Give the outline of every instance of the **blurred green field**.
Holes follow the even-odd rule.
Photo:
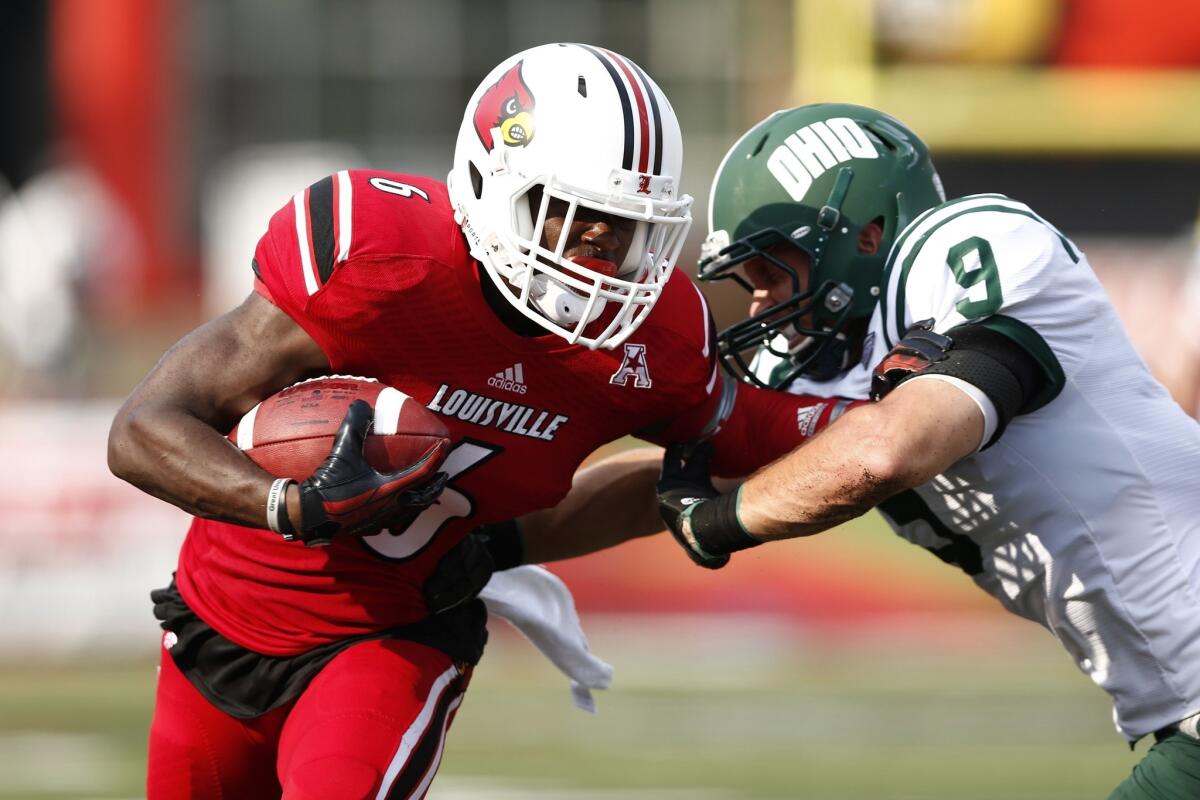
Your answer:
[[[453,729],[432,800],[658,798],[884,798],[895,799],[1104,798],[1144,751],[1132,754],[1112,729],[1106,698],[1073,669],[1049,635],[995,615],[896,620],[834,637],[808,634],[764,617],[587,619],[593,649],[617,667],[614,687],[598,695],[599,713],[593,716],[571,708],[566,683],[530,646],[500,624]],[[0,668],[0,800],[140,797],[144,734],[151,706],[154,666],[140,663],[83,667],[20,665]]]
[[[873,515],[832,534],[756,551],[718,576],[691,568],[668,541],[645,540],[561,566],[582,600],[612,597],[614,575],[628,594],[664,584],[674,593],[740,591],[781,579],[799,594],[780,607],[808,609],[804,618],[823,624],[805,627],[795,615],[585,616],[591,648],[616,668],[613,689],[596,694],[600,713],[593,716],[572,708],[565,678],[504,623],[495,620],[488,650],[456,719],[430,800],[728,800],[764,798],[807,800],[1103,800],[1146,750],[1145,742],[1132,754],[1112,728],[1109,699],[1076,670],[1058,644],[1043,629],[1005,614],[960,572],[896,538]],[[15,663],[10,654],[0,665],[0,800],[47,800],[141,798],[145,734],[151,710],[155,667],[151,661],[71,666]],[[825,617],[874,591],[872,609],[852,617]],[[881,608],[905,609],[903,614],[872,616]]]

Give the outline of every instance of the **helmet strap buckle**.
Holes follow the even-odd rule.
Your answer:
[[[508,164],[508,157],[507,148],[499,147],[495,147],[489,154],[490,168],[490,172],[493,177],[505,175],[509,173]]]
[[[830,230],[836,226],[840,219],[840,209],[846,198],[853,176],[853,169],[845,166],[840,168],[833,187],[827,200],[818,213],[817,218],[817,225],[826,230]]]
[[[851,303],[855,291],[847,283],[839,283],[830,289],[824,300],[824,305],[827,310],[833,313],[839,313]]]
[[[818,226],[825,230],[830,230],[836,226],[840,218],[840,211],[836,208],[829,205],[824,205],[819,211],[816,220]]]

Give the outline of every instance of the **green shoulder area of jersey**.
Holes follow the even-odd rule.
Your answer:
[[[1081,257],[1074,245],[1056,228],[1023,204],[1001,194],[976,194],[950,200],[923,213],[901,232],[887,260],[881,285],[880,307],[883,334],[890,349],[906,332],[905,316],[907,284],[913,266],[932,235],[948,223],[970,214],[995,213],[1018,214],[1037,221],[1056,235],[1072,262],[1078,263]],[[1060,394],[1065,382],[1065,375],[1053,351],[1038,332],[1028,325],[1012,317],[997,313],[1001,307],[998,272],[988,242],[983,237],[971,236],[946,252],[947,275],[965,288],[981,282],[987,286],[987,299],[983,301],[962,301],[958,310],[967,318],[978,317],[979,322],[1013,340],[1034,358],[1046,376],[1046,385],[1020,412],[1028,413],[1044,406]],[[960,263],[964,253],[978,249],[982,267],[969,274],[964,272]],[[894,275],[898,270],[895,299],[891,305],[888,300]]]

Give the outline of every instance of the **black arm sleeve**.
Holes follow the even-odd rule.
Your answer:
[[[999,420],[995,434],[985,447],[995,442],[1011,420],[1043,389],[1047,379],[1044,372],[1031,354],[1007,336],[980,324],[965,324],[947,331],[947,335],[954,343],[945,353],[945,358],[935,362],[907,377],[922,374],[942,374],[958,378],[975,386],[987,395],[995,407]]]

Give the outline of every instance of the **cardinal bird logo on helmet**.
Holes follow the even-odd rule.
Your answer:
[[[474,112],[474,127],[486,149],[490,151],[494,148],[493,129],[499,128],[501,138],[507,146],[527,146],[534,137],[534,121],[532,112],[535,100],[520,74],[523,62],[519,62],[500,77],[497,82],[485,91]]]

